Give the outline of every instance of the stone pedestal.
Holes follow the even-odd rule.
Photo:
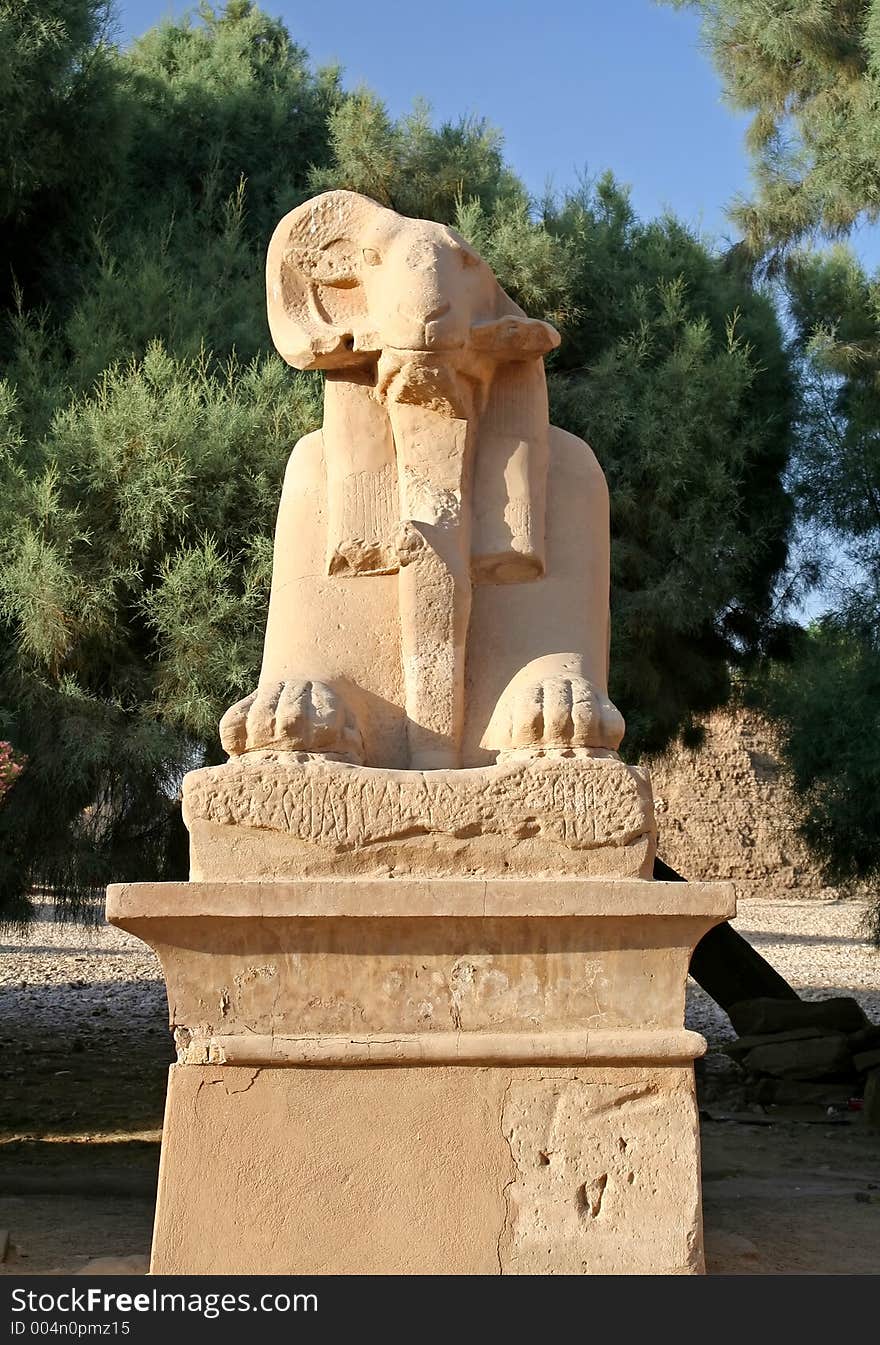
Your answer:
[[[353,879],[125,885],[109,889],[108,918],[153,945],[162,960],[179,1057],[170,1074],[152,1265],[154,1273],[698,1273],[703,1270],[697,1121],[692,1064],[705,1042],[683,1027],[685,981],[691,951],[704,932],[734,912],[732,885],[577,879]]]

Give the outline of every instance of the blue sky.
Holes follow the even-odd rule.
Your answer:
[[[284,20],[295,39],[308,50],[315,64],[341,64],[346,88],[365,83],[381,95],[394,117],[409,110],[416,96],[428,99],[437,121],[470,113],[485,117],[503,132],[507,159],[537,197],[548,184],[559,191],[608,168],[631,189],[634,207],[645,218],[668,209],[718,243],[736,236],[725,215],[725,206],[738,194],[748,194],[750,177],[743,139],[748,119],[723,104],[719,80],[700,43],[698,18],[690,11],[677,11],[649,0],[558,0],[544,5],[524,0],[374,0],[303,0],[263,0],[264,9]],[[178,0],[117,0],[120,40],[126,43],[162,18],[181,15],[191,6]],[[868,265],[880,266],[880,230],[863,228],[852,241]]]
[[[394,116],[407,111],[417,95],[428,99],[437,120],[473,113],[487,118],[504,133],[507,159],[536,196],[548,182],[558,190],[574,184],[580,174],[611,170],[630,187],[638,213],[649,217],[668,208],[714,237],[730,236],[723,205],[748,186],[749,176],[743,145],[744,120],[722,104],[718,79],[698,44],[698,22],[691,12],[677,12],[647,0],[561,0],[545,5],[516,0],[446,0],[430,5],[413,0],[332,0],[292,3],[288,0],[263,0],[266,11],[281,18],[317,64],[340,63],[347,88],[365,82],[380,94]],[[119,0],[120,39],[127,42],[166,15],[179,16],[189,7],[178,0]]]

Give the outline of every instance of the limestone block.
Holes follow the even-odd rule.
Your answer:
[[[516,1177],[507,1190],[507,1224],[499,1246],[502,1274],[675,1274],[700,1272],[703,1265],[699,1170],[699,1129],[690,1069],[592,1071],[516,1078],[506,1090],[501,1125],[516,1165]]]
[[[192,877],[198,881],[276,879],[326,874],[376,876],[399,874],[450,876],[590,874],[619,877],[650,876],[654,853],[654,828],[649,779],[641,768],[627,766],[612,755],[568,758],[560,754],[505,760],[498,765],[464,772],[448,770],[412,771],[378,770],[292,753],[233,758],[227,765],[188,773],[184,783],[184,817],[191,835]]]
[[[725,1054],[736,1060],[740,1060],[757,1047],[768,1045],[776,1045],[787,1042],[818,1038],[824,1035],[822,1029],[814,1027],[805,1027],[784,1032],[774,1033],[763,1033],[738,1037],[735,1041],[724,1044],[721,1048]]]
[[[846,1037],[841,1033],[833,1033],[812,1038],[771,1043],[753,1048],[742,1061],[743,1067],[750,1071],[787,1079],[810,1080],[850,1073],[853,1064]]]
[[[880,1049],[880,1024],[870,1024],[849,1034],[849,1045],[854,1054],[875,1048]]]
[[[118,885],[108,892],[108,917],[156,948],[163,965],[179,1063],[171,1069],[153,1255],[153,1273],[697,1273],[702,1268],[697,1127],[692,1062],[706,1045],[683,1027],[685,981],[691,950],[707,928],[734,912],[731,885],[566,879],[396,879]]]
[[[783,1079],[761,1076],[747,1092],[748,1099],[762,1106],[773,1105],[791,1107],[812,1106],[831,1107],[845,1107],[853,1094],[854,1086],[850,1083],[816,1082],[788,1079]]]
[[[501,1049],[507,1058],[624,1059],[690,1058],[699,1039],[683,1032],[685,982],[690,951],[705,931],[733,909],[725,886],[602,881],[398,880],[302,880],[286,884],[212,883],[122,885],[109,889],[108,918],[151,944],[160,956],[168,988],[170,1022],[186,1059],[266,1062],[316,1058],[316,1038],[324,1038],[323,1059],[337,1059],[340,1037],[354,1060],[364,1063],[388,1053],[388,1037],[396,1042],[390,1058],[454,1060],[461,1051],[479,1060]],[[492,1034],[490,1048],[476,1034]]]
[[[702,1270],[697,1117],[690,1068],[533,1069],[438,1067],[350,1069],[268,1069],[178,1066],[171,1067],[152,1268],[153,1274],[694,1274]]]

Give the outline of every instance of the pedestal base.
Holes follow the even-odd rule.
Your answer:
[[[685,981],[691,951],[705,930],[734,912],[732,885],[638,881],[403,879],[134,885],[109,889],[108,917],[153,945],[162,960],[180,1062],[170,1071],[153,1260],[156,1273],[513,1273],[698,1273],[702,1268],[697,1120],[692,1063],[706,1043],[683,1027]]]
[[[156,1274],[694,1274],[702,1271],[698,1125],[691,1068],[490,1068],[454,1066],[353,1069],[206,1067],[176,1065],[171,1069],[152,1269]]]

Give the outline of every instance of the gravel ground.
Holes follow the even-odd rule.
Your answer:
[[[164,985],[159,964],[152,950],[132,935],[103,923],[95,927],[54,921],[52,903],[43,901],[38,907],[37,918],[26,936],[12,934],[0,935],[0,1031],[11,1030],[25,1019],[36,1031],[54,1026],[88,1037],[101,1030],[101,1020],[109,1016],[130,1022],[133,1031],[156,1026],[157,1012],[161,1022],[165,1013]]]
[[[864,933],[865,903],[828,898],[814,899],[803,896],[790,895],[771,897],[740,897],[737,917],[732,924],[805,999],[822,999],[847,994],[857,999],[872,1022],[880,1022],[880,953],[869,944]],[[692,982],[688,989],[687,1025],[704,1034],[711,1046],[734,1039],[735,1035],[726,1014]]]
[[[164,987],[156,957],[134,937],[105,925],[93,928],[53,922],[51,908],[43,905],[27,937],[0,937],[0,1227],[10,1229],[12,1247],[0,1275],[78,1272],[98,1257],[108,1272],[143,1268],[149,1243],[167,1065],[172,1059]],[[703,1176],[707,1256],[710,1272],[755,1274],[874,1273],[880,1263],[880,1142],[852,1115],[806,1118],[733,1114],[713,1106],[703,1113]],[[737,927],[806,999],[853,994],[873,1021],[880,1022],[880,959],[860,932],[865,909],[857,903],[786,895],[741,898]],[[703,1079],[737,1070],[716,1048],[734,1036],[727,1016],[696,986],[688,987],[687,1022],[710,1041]]]

